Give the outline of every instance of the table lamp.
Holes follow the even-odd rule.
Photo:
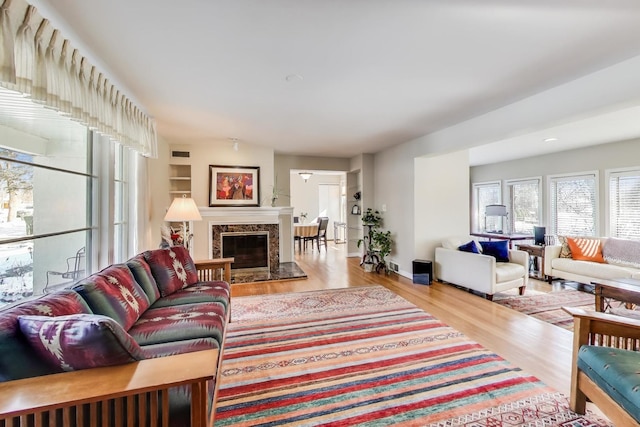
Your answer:
[[[182,222],[183,236],[183,243],[188,250],[189,246],[188,244],[192,235],[188,234],[186,222],[189,221],[200,221],[202,219],[197,206],[194,200],[183,195],[180,199],[175,197],[164,218],[165,221],[169,221]]]

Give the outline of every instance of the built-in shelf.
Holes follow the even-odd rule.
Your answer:
[[[169,164],[169,193],[171,200],[175,197],[183,195],[191,196],[191,164]]]

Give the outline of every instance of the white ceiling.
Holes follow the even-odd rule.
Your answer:
[[[640,0],[191,0],[32,0],[35,5],[77,47],[157,120],[159,134],[172,143],[191,143],[237,139],[241,142],[272,147],[279,153],[348,157],[361,153],[371,153],[429,134],[636,56],[640,55]],[[523,129],[518,136],[472,152],[475,164],[496,160],[496,150],[511,158],[527,154],[522,147],[536,145],[535,154],[566,148],[565,140],[577,145],[640,136],[638,109],[627,108],[549,129]],[[539,142],[551,132],[562,139],[547,146]]]

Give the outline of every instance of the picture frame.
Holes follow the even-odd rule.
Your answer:
[[[209,165],[209,207],[255,207],[260,206],[260,167],[252,166],[241,166]]]

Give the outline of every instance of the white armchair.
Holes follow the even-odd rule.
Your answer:
[[[519,288],[519,294],[523,295],[528,282],[529,254],[524,251],[509,249],[509,262],[497,262],[493,256],[460,251],[455,243],[463,244],[473,239],[455,238],[443,242],[443,247],[435,248],[435,276],[438,281],[450,283],[485,294],[487,299],[492,300],[495,293],[514,288]]]

